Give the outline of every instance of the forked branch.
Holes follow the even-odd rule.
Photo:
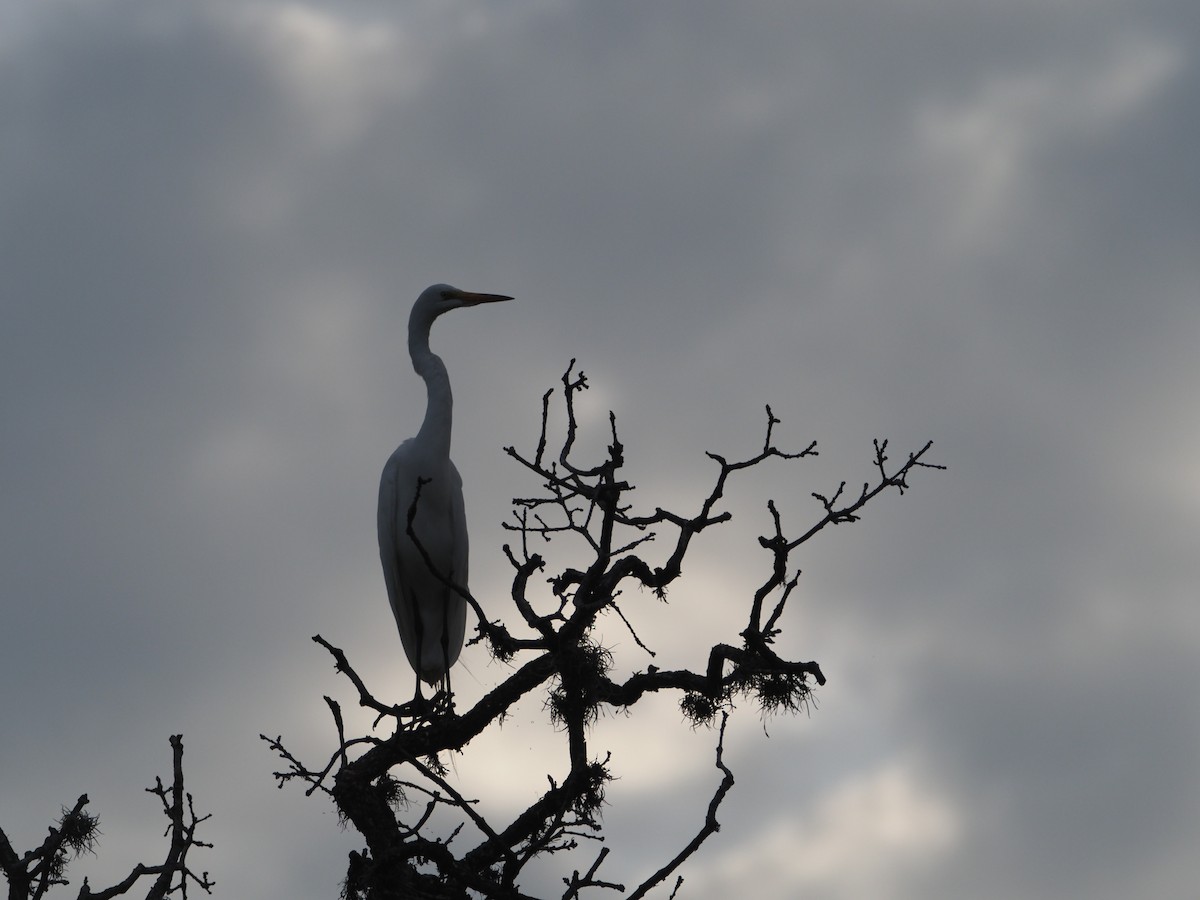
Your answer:
[[[573,359],[560,381],[565,423],[557,452],[551,450],[550,391],[543,395],[540,432],[533,453],[504,449],[537,483],[536,491],[514,500],[514,517],[503,526],[521,538],[503,549],[514,570],[509,621],[529,631],[519,637],[492,608],[438,572],[476,611],[478,637],[511,671],[465,712],[446,704],[388,703],[376,698],[339,649],[316,636],[354,687],[360,707],[372,710],[387,732],[347,739],[339,706],[330,699],[338,746],[321,769],[308,770],[275,739],[263,738],[287,765],[279,783],[297,779],[332,796],[340,814],[365,837],[366,851],[353,854],[346,882],[346,898],[404,896],[522,898],[521,877],[532,860],[573,854],[584,841],[602,839],[601,809],[612,773],[610,755],[592,750],[601,709],[631,710],[647,693],[676,692],[683,717],[695,725],[719,725],[715,763],[722,776],[699,830],[674,857],[627,896],[639,899],[679,870],[719,828],[716,813],[734,781],[724,761],[725,726],[739,698],[749,698],[765,715],[806,710],[814,687],[826,683],[819,663],[784,659],[774,650],[801,575],[790,554],[829,526],[856,521],[866,505],[891,487],[903,494],[917,469],[942,467],[926,461],[929,443],[896,467],[889,463],[886,440],[875,442],[875,477],[849,498],[844,483],[828,496],[815,492],[824,514],[800,533],[788,529],[774,499],[767,504],[771,532],[760,538],[764,578],[746,602],[747,626],[735,639],[696,649],[694,668],[663,670],[652,665],[625,678],[614,678],[614,652],[600,643],[598,624],[612,614],[641,650],[654,654],[637,634],[638,601],[617,598],[630,583],[662,602],[682,573],[695,536],[731,520],[721,503],[737,475],[773,461],[791,464],[817,454],[816,441],[795,452],[777,447],[776,432],[781,422],[769,405],[762,447],[740,460],[709,452],[718,469],[692,514],[664,509],[635,510],[633,486],[622,478],[625,451],[611,413],[607,451],[598,459],[579,461],[576,398],[589,384]],[[498,726],[519,700],[536,693],[565,741],[558,769],[547,775],[549,786],[516,815],[489,817],[453,785],[440,754],[459,751],[490,726]],[[602,847],[587,867],[566,868],[564,900],[598,892],[625,892],[623,885],[598,874],[609,853]],[[547,574],[544,589],[533,578],[547,566],[534,547],[548,544],[578,552],[575,562]],[[410,524],[420,500],[419,489],[409,513]]]
[[[106,900],[126,894],[146,877],[154,878],[146,894],[147,900],[163,900],[172,893],[187,900],[189,885],[210,893],[214,884],[207,871],[197,873],[189,864],[189,853],[196,848],[211,848],[212,844],[198,839],[197,828],[211,817],[196,815],[192,795],[185,790],[182,764],[183,744],[181,734],[169,738],[173,753],[173,774],[169,788],[159,777],[146,791],[157,796],[169,823],[164,834],[169,840],[164,862],[156,865],[136,864],[124,879],[101,890],[93,891],[85,877],[76,896],[81,900]],[[8,880],[8,900],[41,900],[53,887],[69,885],[66,874],[69,863],[83,852],[94,852],[100,838],[99,817],[86,812],[90,799],[84,793],[70,810],[64,808],[62,815],[40,846],[23,854],[16,853],[4,831],[0,828],[0,869]]]

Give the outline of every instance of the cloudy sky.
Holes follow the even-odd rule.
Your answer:
[[[946,472],[918,474],[909,494],[882,497],[863,519],[807,546],[783,650],[821,663],[830,679],[810,717],[766,721],[741,708],[725,748],[738,782],[720,814],[724,828],[685,871],[687,897],[717,900],[752,882],[760,898],[1192,898],[1200,875],[1200,609],[1200,416],[1199,14],[1183,0],[800,2],[199,2],[53,0],[0,5],[0,569],[4,601],[0,621],[0,824],[22,849],[36,845],[59,808],[87,791],[105,832],[100,855],[75,867],[97,886],[159,853],[162,818],[142,789],[170,768],[169,734],[184,733],[187,776],[216,847],[195,859],[216,877],[219,897],[336,897],[347,850],[361,845],[321,800],[274,787],[264,731],[316,764],[335,739],[321,694],[353,700],[311,634],[343,646],[382,697],[403,700],[412,683],[387,609],[373,535],[377,473],[394,445],[417,429],[425,400],[403,344],[410,301],[432,281],[519,298],[440,320],[433,336],[457,387],[455,456],[468,487],[474,592],[505,615],[507,501],[534,488],[500,448],[533,443],[541,395],[574,356],[591,377],[587,424],[616,409],[642,503],[692,507],[714,472],[702,452],[753,453],[771,403],[784,447],[819,441],[822,455],[733,485],[730,526],[705,541],[664,617],[648,598],[626,598],[663,663],[698,665],[689,653],[735,629],[765,562],[755,546],[772,495],[796,534],[819,512],[810,493],[868,479],[874,436],[905,453],[930,440]],[[639,716],[601,721],[593,746],[614,751],[609,878],[634,884],[691,838],[716,781],[712,732],[691,732],[667,702]],[[459,781],[500,818],[566,765],[535,704],[455,761]],[[463,695],[478,694],[505,674],[476,647],[464,653]],[[618,630],[610,638],[629,670],[650,661]]]

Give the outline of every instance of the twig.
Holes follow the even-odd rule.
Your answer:
[[[697,834],[679,854],[645,881],[626,899],[637,900],[675,871],[683,862],[696,852],[704,841],[711,835],[720,830],[720,825],[716,818],[717,809],[734,783],[733,774],[723,761],[723,743],[728,714],[723,712],[716,752],[716,767],[724,774],[709,804],[704,824]]]

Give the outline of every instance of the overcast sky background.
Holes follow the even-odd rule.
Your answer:
[[[335,738],[321,694],[354,699],[311,634],[341,645],[382,697],[404,700],[412,684],[386,603],[373,532],[377,474],[394,446],[418,427],[425,397],[404,349],[407,309],[423,287],[438,280],[519,299],[443,318],[432,335],[456,386],[455,457],[467,485],[474,592],[505,615],[507,500],[534,487],[500,449],[534,444],[540,396],[574,356],[593,381],[585,418],[599,441],[614,408],[643,503],[692,509],[714,473],[702,451],[745,456],[760,446],[767,402],[782,419],[777,441],[796,450],[817,438],[823,455],[732,485],[732,525],[702,543],[664,618],[646,595],[625,599],[663,665],[701,665],[694,649],[736,632],[765,561],[755,543],[773,495],[796,535],[820,512],[809,494],[871,477],[871,438],[889,437],[898,456],[931,440],[944,473],[917,473],[910,494],[880,497],[861,522],[817,539],[794,561],[806,570],[782,646],[788,657],[819,660],[830,678],[811,717],[767,722],[741,708],[725,748],[737,782],[704,853],[685,869],[685,897],[718,900],[752,883],[761,898],[1193,898],[1200,875],[1200,609],[1200,416],[1199,6],[1189,0],[652,3],[508,2],[57,2],[0,4],[0,566],[1,824],[21,850],[37,845],[58,810],[86,791],[105,831],[100,855],[73,866],[97,888],[160,855],[162,816],[142,789],[170,770],[169,734],[184,733],[186,777],[216,848],[195,856],[226,898],[334,897],[356,838],[322,800],[274,788],[264,731],[318,764]],[[597,725],[593,748],[614,751],[606,877],[634,885],[692,837],[716,782],[713,732],[691,732],[670,702]],[[500,819],[565,770],[565,755],[532,706],[455,760],[459,779]],[[464,653],[463,696],[478,695],[506,672],[476,647]],[[610,636],[628,670],[651,661],[616,630]],[[562,893],[555,871],[526,887]]]

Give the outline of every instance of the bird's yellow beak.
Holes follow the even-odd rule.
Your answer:
[[[456,291],[457,298],[462,301],[465,306],[472,306],[487,303],[512,300],[512,297],[505,295],[482,293],[463,291]]]

